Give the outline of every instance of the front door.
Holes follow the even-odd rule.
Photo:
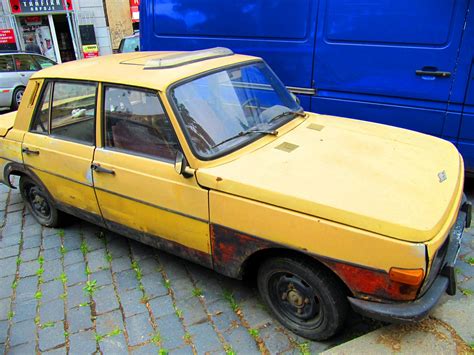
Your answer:
[[[163,109],[156,92],[123,86],[105,85],[103,89],[103,147],[96,149],[93,166],[93,178],[100,207],[108,228],[128,236],[207,266],[211,266],[208,205],[208,192],[198,185],[194,177],[187,179],[174,171],[174,160],[178,147],[178,142],[172,126]]]
[[[37,103],[34,119],[28,133],[25,134],[22,148],[24,164],[35,173],[48,190],[61,209],[74,214],[78,212],[87,212],[79,214],[84,218],[101,225],[102,220],[93,187],[91,168],[95,146],[95,124],[97,83],[75,81],[48,81],[43,83],[41,96]]]

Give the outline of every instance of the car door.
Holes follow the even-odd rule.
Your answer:
[[[171,124],[163,109],[156,92],[138,88],[109,85],[103,85],[103,123],[103,146],[96,149],[93,165],[93,180],[101,211],[108,228],[128,236],[207,266],[211,266],[208,205],[208,192],[198,185],[194,177],[187,179],[175,172],[174,161],[179,144]]]
[[[59,81],[45,81],[42,86],[42,91],[36,106],[34,117],[29,131],[25,134],[22,147],[24,164],[40,179],[61,209],[96,223],[103,224],[93,186],[91,167],[95,146],[95,128],[97,83],[77,81]]]
[[[41,69],[41,68],[34,60],[31,55],[25,54],[14,54],[14,60],[19,79],[25,87],[27,84],[29,79],[33,73]]]

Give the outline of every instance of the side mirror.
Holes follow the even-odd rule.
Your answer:
[[[181,151],[177,151],[174,166],[176,173],[186,178],[193,176],[193,173],[191,173],[192,169],[189,168],[188,165],[187,161],[185,157]]]
[[[295,101],[296,101],[299,106],[300,104],[300,100],[294,93],[290,92],[290,94]]]

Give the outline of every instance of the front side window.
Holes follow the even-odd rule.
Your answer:
[[[19,71],[36,71],[40,69],[40,68],[33,59],[30,55],[23,54],[19,54],[14,56],[15,64],[18,72]]]
[[[42,69],[50,67],[56,64],[55,62],[47,58],[40,56],[34,56],[34,58],[35,60]]]
[[[108,86],[105,89],[104,103],[105,135],[106,147],[122,151],[156,158],[167,161],[174,161],[178,147],[178,142],[171,124],[165,114],[159,99],[156,93],[150,91],[131,88]]]
[[[70,82],[56,82],[53,89],[51,119],[51,135],[60,138],[93,145],[95,141],[95,120],[96,98],[97,85],[92,83]]]
[[[281,82],[263,62],[259,62],[251,64],[238,66],[203,76],[170,89],[170,99],[174,103],[180,122],[193,150],[198,157],[207,160],[252,142],[266,132],[275,134],[275,129],[301,113],[302,109]]]

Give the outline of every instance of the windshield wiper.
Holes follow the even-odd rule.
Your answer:
[[[306,114],[303,110],[303,112],[299,111],[294,111],[288,110],[290,111],[285,111],[271,118],[268,122],[268,123],[280,118],[283,117],[291,115],[295,116],[304,117],[306,116]]]
[[[211,147],[213,149],[219,146],[237,138],[242,137],[246,135],[248,135],[252,133],[261,133],[263,134],[277,136],[279,131],[275,130],[267,130],[251,129],[247,129],[249,130],[242,131],[235,135],[230,137],[215,145]]]

